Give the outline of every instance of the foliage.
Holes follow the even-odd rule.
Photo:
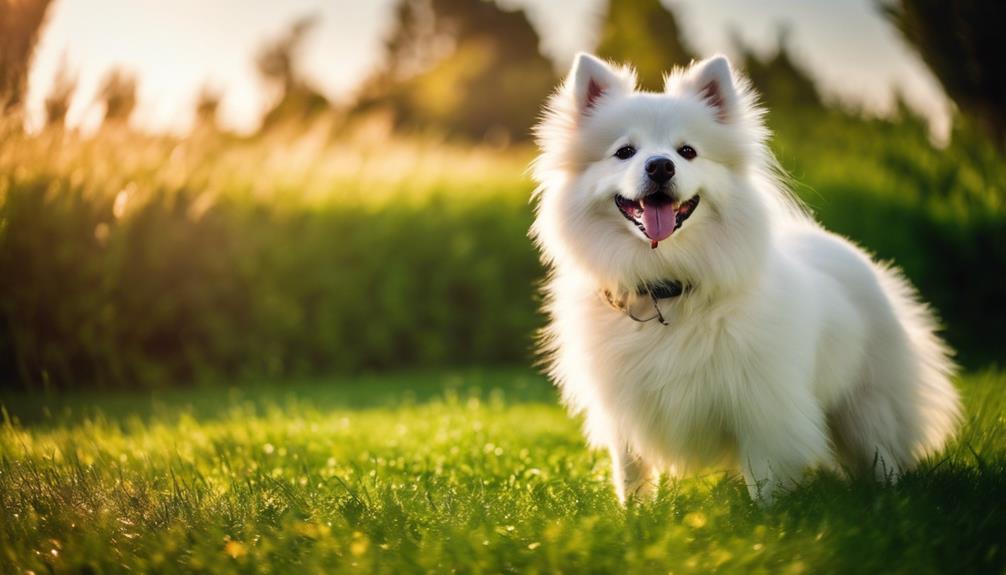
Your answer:
[[[936,0],[888,0],[880,3],[882,10],[910,44],[914,46],[952,99],[984,128],[1001,148],[1006,147],[1006,78],[1003,73],[1001,54],[1006,53],[1006,40],[1001,30],[1001,24],[1006,18],[1006,7],[1003,3],[978,0],[959,0],[952,2]]]
[[[396,10],[395,27],[386,45],[385,64],[365,83],[353,114],[358,116],[382,108],[393,112],[396,127],[411,130],[443,132],[447,135],[503,143],[516,140],[528,140],[541,103],[558,82],[551,63],[538,52],[539,38],[521,10],[504,10],[492,1],[450,0],[400,0]]]
[[[28,73],[35,47],[52,0],[0,0],[0,114],[22,106],[26,94]]]
[[[696,57],[683,40],[674,13],[658,0],[613,0],[608,3],[607,13],[601,20],[600,39],[596,51],[599,56],[616,62],[630,64],[635,67],[641,88],[656,91],[662,91],[664,74],[676,66],[686,66]]]
[[[0,523],[0,563],[12,572],[101,573],[111,572],[300,573],[559,572],[658,573],[1001,573],[1006,565],[1006,431],[1003,375],[981,374],[961,381],[968,414],[960,439],[895,485],[818,473],[767,509],[751,504],[740,478],[718,473],[663,484],[656,501],[621,509],[613,498],[607,456],[586,451],[577,425],[558,408],[554,393],[541,379],[519,373],[492,373],[430,374],[188,390],[151,397],[133,394],[7,398],[0,434],[0,502],[6,520]]]

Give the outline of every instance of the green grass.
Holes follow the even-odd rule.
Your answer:
[[[663,485],[656,502],[621,509],[611,494],[607,456],[585,450],[577,424],[563,413],[551,388],[539,377],[523,371],[408,374],[174,390],[4,397],[6,418],[0,431],[0,570],[13,573],[224,572],[328,573],[339,572],[570,572],[658,573],[1001,572],[1006,564],[1006,375],[987,373],[961,379],[968,417],[959,439],[938,457],[892,486],[819,474],[766,510],[751,503],[737,477],[719,473]]]

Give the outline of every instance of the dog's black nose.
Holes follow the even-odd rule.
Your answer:
[[[647,160],[645,166],[645,170],[650,180],[658,184],[665,184],[675,175],[675,168],[673,162],[668,158],[661,156],[654,156]]]

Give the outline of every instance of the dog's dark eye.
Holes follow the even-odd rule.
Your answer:
[[[636,153],[636,149],[632,146],[627,145],[620,148],[614,153],[615,157],[621,160],[625,160],[633,157]]]
[[[688,145],[683,145],[676,150],[679,155],[687,160],[693,160],[697,155],[695,149]]]

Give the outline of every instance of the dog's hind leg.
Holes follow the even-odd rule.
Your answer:
[[[880,289],[872,309],[863,316],[869,318],[872,337],[865,348],[867,352],[858,382],[829,413],[832,437],[845,461],[854,470],[871,472],[880,479],[896,479],[901,472],[912,468],[920,458],[940,450],[957,429],[960,417],[959,397],[950,380],[955,368],[945,344],[936,336],[936,320],[925,306],[919,303],[914,290],[897,271],[881,268],[876,270]]]
[[[891,317],[878,327],[878,337],[863,369],[861,382],[845,396],[829,415],[832,437],[846,464],[856,471],[870,473],[881,480],[895,480],[904,471],[911,469],[923,457],[938,451],[953,434],[959,421],[960,406],[957,393],[948,378],[954,368],[943,345],[933,334],[931,318],[923,307],[914,307],[910,301],[899,304],[910,311],[903,311],[900,326]]]
[[[655,467],[644,461],[642,457],[635,453],[622,443],[611,447],[610,451],[612,462],[612,473],[616,494],[620,502],[624,504],[630,499],[643,500],[649,500],[655,497],[659,478],[659,474]]]
[[[914,467],[920,458],[939,449],[953,432],[959,411],[956,393],[944,374],[933,370],[921,369],[902,359],[889,357],[874,362],[862,384],[857,387],[830,413],[829,418],[833,440],[845,463],[854,471],[871,473],[879,480],[894,481],[905,471]]]
[[[871,472],[878,480],[896,480],[904,470],[912,466],[913,461],[907,427],[912,425],[896,403],[872,383],[864,383],[856,388],[829,416],[832,438],[845,466],[855,473]]]

